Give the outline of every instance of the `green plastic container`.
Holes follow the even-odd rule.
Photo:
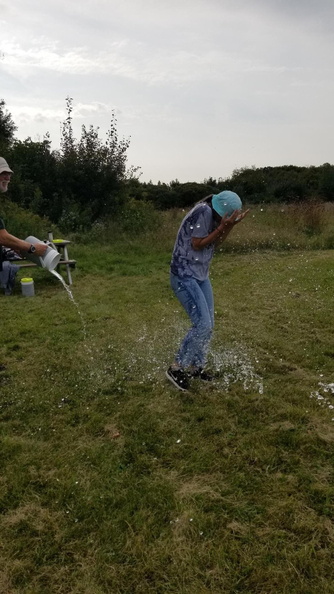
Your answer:
[[[22,278],[21,281],[21,285],[22,295],[28,297],[33,296],[35,295],[34,288],[34,282],[32,278]]]

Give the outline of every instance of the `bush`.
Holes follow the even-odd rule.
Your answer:
[[[158,215],[151,203],[143,201],[138,201],[134,199],[130,199],[121,211],[117,219],[121,230],[128,233],[134,233],[138,234],[153,230],[156,227],[158,219]]]
[[[7,231],[19,238],[24,238],[30,235],[33,235],[41,239],[45,239],[49,230],[53,228],[54,232],[58,232],[47,218],[41,218],[41,217],[21,208],[7,199],[2,199],[1,210],[0,216],[4,220]]]
[[[103,243],[111,243],[115,237],[118,241],[122,237],[128,239],[132,239],[140,235],[150,234],[153,231],[161,224],[161,213],[157,212],[151,203],[140,200],[130,199],[117,216],[95,221],[88,233],[79,232],[72,235],[72,239],[78,243],[94,242]]]

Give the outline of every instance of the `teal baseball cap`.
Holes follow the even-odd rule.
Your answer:
[[[233,191],[226,190],[212,196],[212,206],[215,211],[222,217],[226,215],[231,216],[234,211],[242,209],[242,202],[239,196]]]

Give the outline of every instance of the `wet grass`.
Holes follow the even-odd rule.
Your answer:
[[[333,255],[331,251],[251,251],[244,253],[219,252],[211,267],[216,303],[216,330],[209,362],[220,374],[213,384],[194,383],[189,394],[178,393],[163,374],[188,323],[168,285],[169,244],[167,231],[163,241],[145,239],[109,245],[74,245],[71,252],[78,262],[73,288],[76,307],[56,279],[41,270],[33,269],[36,297],[23,298],[18,285],[13,297],[0,296],[3,315],[0,354],[6,369],[0,372],[0,434],[1,438],[0,515],[0,592],[7,594],[108,594],[299,593],[334,592],[333,550],[334,532],[333,446],[334,442],[333,345],[332,335]]]

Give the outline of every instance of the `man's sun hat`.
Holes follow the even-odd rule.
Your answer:
[[[0,174],[4,172],[13,173],[13,172],[8,165],[8,164],[4,158],[2,157],[0,157]]]
[[[239,196],[233,191],[226,190],[212,196],[212,206],[215,211],[222,217],[226,215],[231,216],[234,211],[242,209],[242,202]]]

